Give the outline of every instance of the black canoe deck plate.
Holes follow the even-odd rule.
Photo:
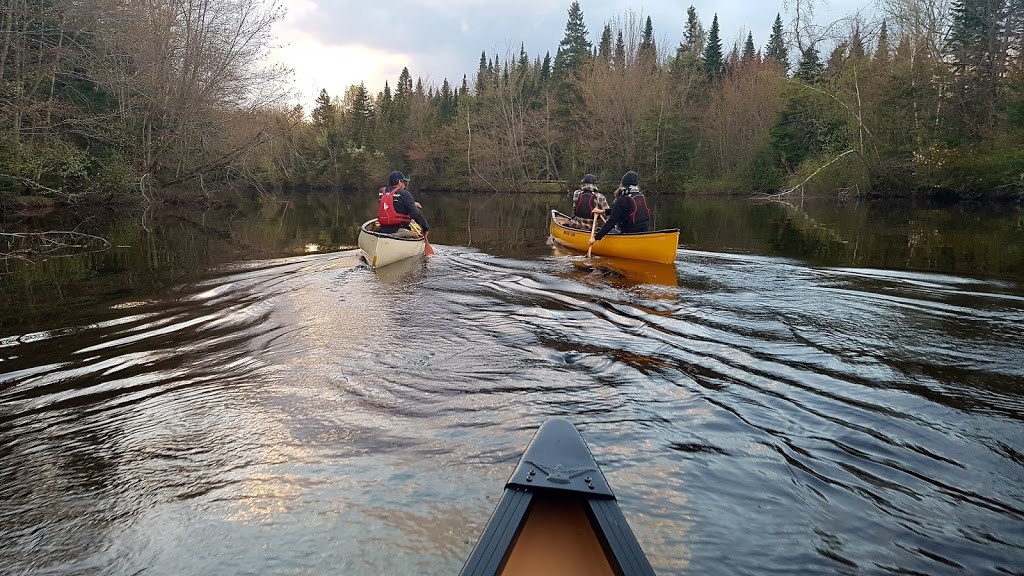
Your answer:
[[[572,479],[580,476],[589,472],[596,472],[596,468],[584,468],[566,469],[560,464],[552,465],[546,465],[530,460],[526,460],[526,462],[545,473],[549,482],[565,485],[570,483]],[[591,482],[590,478],[585,478],[584,481]]]

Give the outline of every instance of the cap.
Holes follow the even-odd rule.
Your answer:
[[[623,175],[622,180],[622,184],[626,186],[634,186],[638,185],[639,179],[638,174],[633,171],[628,171]]]
[[[583,178],[582,183],[587,183],[592,184],[596,183],[596,177],[592,174],[586,174]]]
[[[405,177],[405,175],[400,171],[393,171],[389,176],[389,185],[397,185],[401,181],[409,182],[409,178]]]

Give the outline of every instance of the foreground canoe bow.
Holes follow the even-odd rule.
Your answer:
[[[672,264],[675,260],[679,239],[679,229],[667,229],[649,232],[614,234],[608,234],[592,245],[592,254],[599,255]],[[552,210],[549,231],[552,239],[560,245],[587,253],[590,236],[589,230],[580,230],[569,226],[570,217]]]
[[[618,506],[614,494],[583,439],[571,422],[560,418],[553,418],[544,423],[533,438],[505,487],[503,495],[461,572],[461,576],[524,575],[594,575],[651,576],[654,572]]]
[[[426,241],[424,237],[414,238],[401,238],[388,234],[379,233],[374,230],[377,220],[373,219],[364,223],[361,227],[358,239],[358,245],[364,258],[374,269],[420,254],[424,253]]]

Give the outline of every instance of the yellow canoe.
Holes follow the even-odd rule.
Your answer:
[[[592,254],[670,264],[674,262],[678,246],[679,230],[675,228],[650,232],[623,234],[608,234],[593,245]],[[549,231],[553,240],[560,245],[587,253],[590,231],[572,228],[567,225],[571,218],[552,209]]]

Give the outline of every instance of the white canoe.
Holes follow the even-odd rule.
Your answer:
[[[389,234],[380,233],[372,230],[376,223],[377,219],[372,219],[362,225],[358,238],[358,245],[364,258],[372,267],[377,268],[423,253],[425,248],[425,240],[421,238],[399,238]]]

